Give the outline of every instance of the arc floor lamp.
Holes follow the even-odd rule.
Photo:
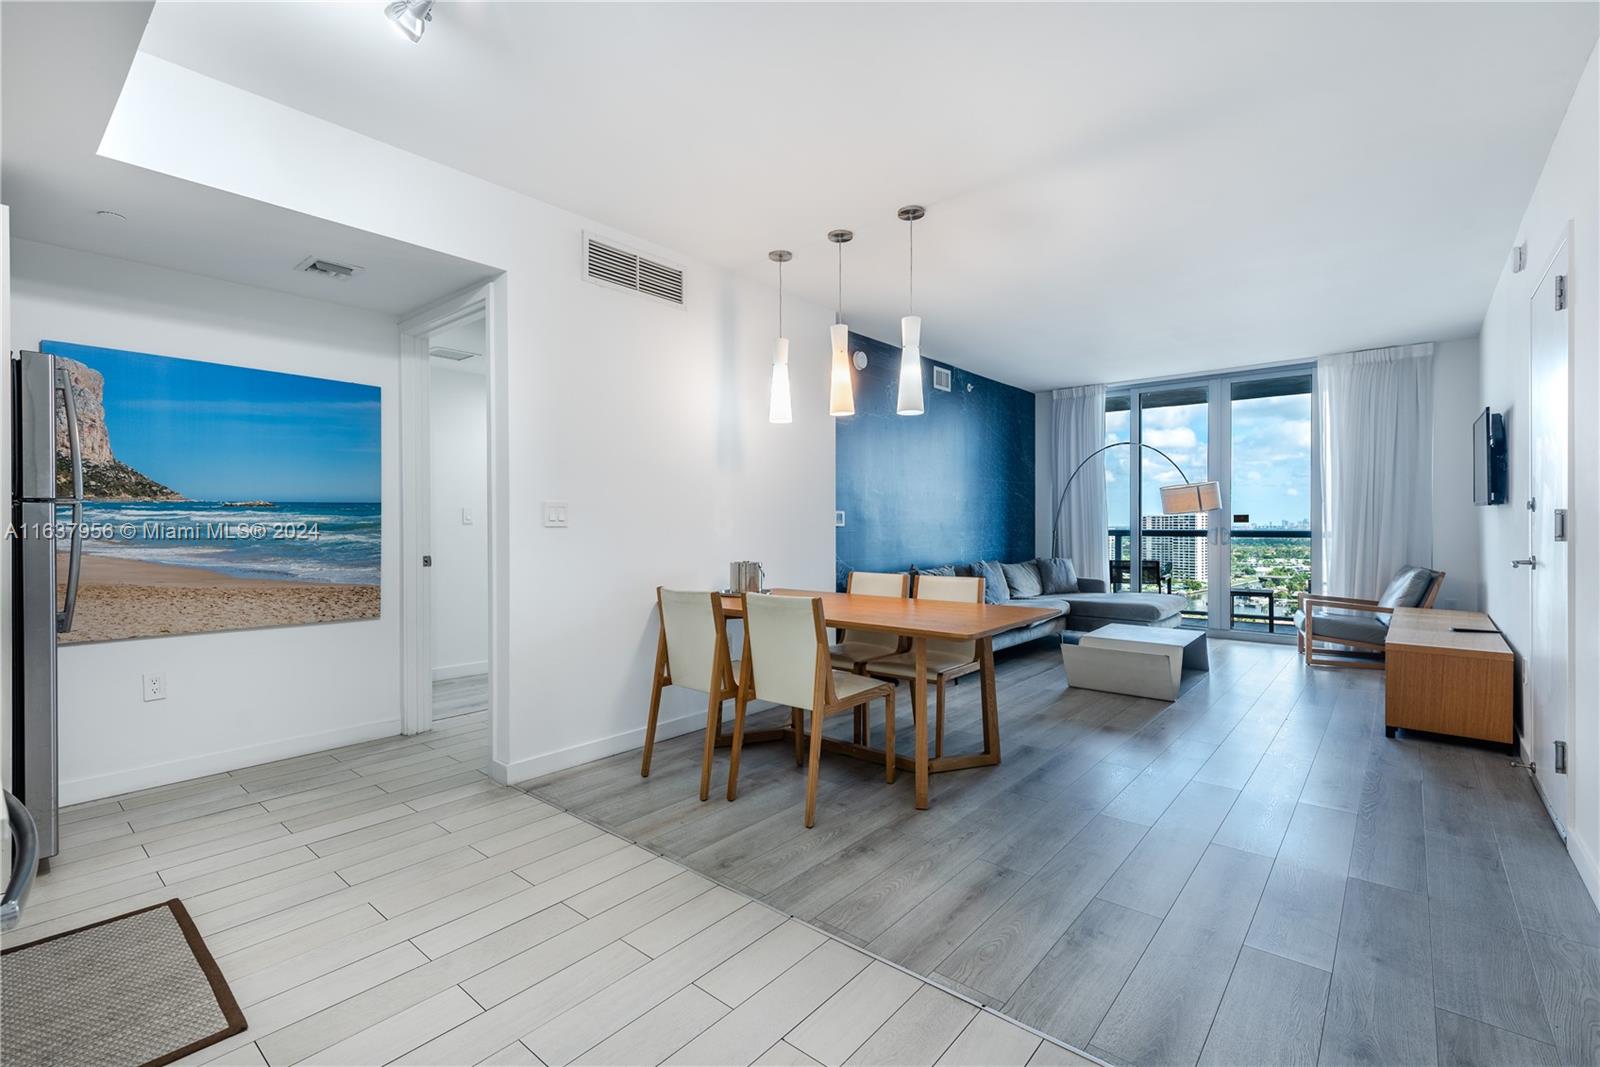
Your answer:
[[[1164,485],[1160,487],[1163,514],[1196,514],[1221,509],[1220,483],[1216,481],[1191,482],[1181,467],[1169,454],[1152,445],[1137,441],[1138,447],[1155,452],[1172,465],[1182,480],[1181,484]],[[1133,446],[1137,442],[1117,441],[1103,446],[1090,453],[1075,467],[1059,495],[1052,518],[1052,537],[1053,553],[1059,557],[1061,551],[1059,517],[1072,483],[1089,461],[1111,449],[1122,446]]]

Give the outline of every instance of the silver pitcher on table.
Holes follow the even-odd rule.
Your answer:
[[[760,592],[765,589],[763,565],[756,561],[736,561],[730,563],[730,578],[729,589],[730,593]]]

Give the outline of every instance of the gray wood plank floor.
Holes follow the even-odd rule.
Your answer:
[[[250,1022],[246,1031],[184,1062],[263,1065],[476,1064],[751,1064],[997,1062],[1050,1064],[1090,1062],[983,1007],[882,962],[842,941],[516,789],[497,786],[479,769],[489,742],[482,712],[447,719],[428,734],[372,742],[69,808],[63,814],[62,852],[39,881],[7,948],[174,897],[184,900]]]
[[[455,678],[435,680],[432,684],[433,716],[436,721],[486,711],[488,706],[488,674],[479,674]]]
[[[1600,1062],[1600,919],[1525,775],[1505,755],[1470,745],[1382,733],[1382,673],[1307,670],[1289,647],[1214,640],[1210,675],[1191,675],[1173,704],[1065,688],[1058,655],[1047,646],[1001,654],[998,678],[1004,763],[932,778],[930,811],[914,811],[909,773],[888,787],[874,765],[825,755],[816,828],[802,828],[803,780],[786,745],[747,748],[737,803],[721,799],[727,750],[719,750],[712,801],[697,801],[700,733],[659,743],[650,779],[640,779],[636,751],[549,776],[527,786],[540,798],[1115,1064]],[[964,683],[951,692],[946,751],[978,747],[978,686]],[[919,1038],[949,1042],[940,1027],[961,1023],[918,1006],[918,993],[901,1011],[919,1010]],[[902,750],[912,735],[908,714],[896,725]]]

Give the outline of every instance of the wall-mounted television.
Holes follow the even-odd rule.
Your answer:
[[[1485,408],[1476,420],[1473,429],[1473,503],[1482,506],[1503,504],[1507,502],[1508,489],[1507,478],[1507,448],[1502,415]]]

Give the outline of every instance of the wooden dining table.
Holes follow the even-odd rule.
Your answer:
[[[916,668],[910,683],[915,739],[914,756],[897,756],[895,765],[914,771],[916,808],[927,809],[929,774],[999,764],[1001,753],[992,641],[997,634],[1045,621],[1059,614],[1055,609],[1010,605],[980,604],[774,588],[774,594],[820,597],[826,626],[843,630],[881,632],[909,638]],[[983,751],[930,758],[928,742],[926,653],[929,639],[976,642],[980,669]],[[827,737],[823,742],[825,748],[868,758],[882,758],[882,752],[861,745]],[[743,603],[738,595],[723,595],[723,612],[728,618],[743,618]]]

